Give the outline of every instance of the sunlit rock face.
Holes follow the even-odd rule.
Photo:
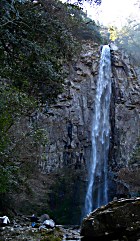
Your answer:
[[[140,188],[139,184],[140,177],[138,173],[140,165],[138,158],[140,161],[140,154],[139,149],[140,137],[139,133],[140,129],[140,107],[139,103],[140,97],[140,84],[139,86],[140,75],[137,75],[136,71],[130,60],[129,56],[125,53],[118,51],[112,51],[112,75],[113,73],[112,90],[111,117],[112,132],[111,136],[110,149],[110,160],[109,164],[110,172],[110,179],[115,179],[116,196],[121,197],[129,196],[138,195]],[[110,187],[113,188],[113,182]]]
[[[53,219],[58,223],[69,223],[74,224],[80,222],[81,212],[84,205],[85,196],[88,182],[87,175],[87,168],[91,154],[91,149],[92,145],[91,140],[92,121],[95,103],[95,96],[98,76],[100,56],[100,48],[96,43],[86,42],[82,46],[82,50],[78,57],[70,65],[65,67],[68,73],[64,87],[64,92],[58,98],[55,104],[45,109],[44,113],[41,113],[39,118],[42,120],[42,125],[46,128],[47,134],[47,140],[46,151],[43,155],[42,159],[38,160],[36,174],[29,179],[29,184],[30,190],[17,195],[16,202],[16,208],[22,212],[38,212],[42,214],[42,212],[50,211]],[[140,91],[138,82],[140,78],[136,73],[134,67],[132,66],[128,56],[118,51],[111,50],[112,56],[112,91],[110,111],[110,119],[111,125],[108,176],[109,180],[109,200],[111,200],[116,196],[137,195],[139,190],[138,177],[136,180],[130,171],[130,168],[138,175],[139,166],[138,162],[139,148],[138,150],[139,136],[139,95]]]

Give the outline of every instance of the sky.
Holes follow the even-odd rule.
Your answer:
[[[130,16],[135,18],[139,18],[140,13],[140,9],[135,4],[136,0],[102,0],[102,3],[100,7],[98,7],[97,12],[97,14],[95,11],[96,17],[95,17],[101,24],[106,25],[114,25],[120,28],[122,26],[126,23],[128,17]],[[87,7],[87,11],[90,16],[94,19],[94,15],[93,13],[95,10],[88,6]]]
[[[139,6],[134,4],[138,1],[136,0],[102,0],[102,3],[100,7],[93,7],[86,3],[84,4],[86,11],[87,9],[87,14],[88,16],[96,21],[99,21],[99,23],[105,25],[105,26],[109,26],[112,25],[117,27],[120,28],[125,24],[127,20],[126,19],[130,16],[140,20],[140,8],[137,7]],[[63,2],[66,0],[62,0]],[[74,0],[72,1],[75,2]]]

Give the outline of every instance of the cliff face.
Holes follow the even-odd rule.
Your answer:
[[[111,116],[111,124],[112,128],[110,148],[109,164],[110,168],[110,180],[115,180],[115,186],[116,190],[115,192],[117,197],[138,195],[139,190],[140,192],[140,187],[138,183],[140,178],[138,174],[139,170],[139,164],[140,156],[139,149],[140,137],[139,133],[140,127],[139,117],[140,111],[139,101],[140,81],[140,77],[137,73],[129,57],[125,53],[118,51],[112,51],[112,71],[113,75],[112,84],[112,93]]]
[[[39,117],[46,128],[48,141],[46,148],[46,154],[44,158],[36,163],[37,169],[35,175],[30,178],[29,185],[32,191],[32,196],[29,192],[23,195],[18,194],[17,203],[17,207],[20,211],[41,212],[49,212],[56,221],[60,223],[78,223],[81,215],[81,210],[83,206],[87,184],[87,168],[90,160],[91,146],[91,126],[94,109],[95,96],[99,65],[100,55],[99,47],[97,44],[85,42],[78,60],[75,60],[71,66],[67,67],[69,75],[65,81],[65,90],[63,94],[59,96],[56,104],[46,109],[44,113]],[[115,196],[131,195],[136,191],[137,194],[140,189],[138,184],[136,190],[135,179],[131,172],[138,173],[139,165],[138,161],[139,127],[139,114],[140,110],[139,103],[139,80],[140,80],[131,64],[128,56],[118,51],[112,51],[112,95],[110,119],[111,123],[111,131],[109,161],[109,186],[110,200]],[[132,176],[134,180],[127,180],[127,172]]]
[[[48,109],[44,120],[48,131],[48,142],[45,161],[40,160],[40,170],[51,175],[51,173],[56,173],[57,179],[51,187],[52,191],[49,196],[51,209],[57,212],[59,208],[60,217],[67,222],[76,223],[80,220],[82,208],[84,204],[87,182],[87,167],[90,159],[91,147],[91,125],[94,109],[94,105],[96,88],[96,84],[98,76],[98,72],[100,55],[99,46],[93,43],[83,44],[83,48],[78,60],[74,61],[72,66],[68,67],[69,75],[65,82],[65,92],[59,96],[56,105],[55,105]]]

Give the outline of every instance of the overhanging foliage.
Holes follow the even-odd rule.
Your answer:
[[[35,166],[28,164],[41,158],[39,148],[43,146],[47,139],[45,131],[39,121],[36,119],[36,125],[29,125],[29,121],[34,114],[36,109],[39,112],[44,104],[53,102],[63,90],[63,83],[66,75],[64,66],[71,61],[78,51],[80,47],[80,40],[90,39],[97,42],[102,40],[95,22],[87,18],[86,14],[78,7],[71,4],[63,4],[57,0],[40,0],[36,1],[28,0],[2,0],[0,3],[0,68],[0,124],[1,128],[0,133],[0,164],[1,178],[0,193],[6,193],[10,188],[14,188],[18,183],[19,170],[22,171],[21,166]],[[28,177],[27,170],[24,173],[24,180]],[[23,161],[25,159],[27,163]]]

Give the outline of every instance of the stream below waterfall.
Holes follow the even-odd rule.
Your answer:
[[[47,229],[41,230],[38,228],[32,228],[31,223],[27,221],[25,222],[20,221],[20,223],[13,224],[13,223],[5,227],[0,227],[0,241],[17,241],[21,240],[32,241],[43,241],[48,240],[48,241],[52,240],[71,241],[79,241],[81,240],[80,233],[80,227],[76,225],[56,225],[55,228],[51,229]]]

